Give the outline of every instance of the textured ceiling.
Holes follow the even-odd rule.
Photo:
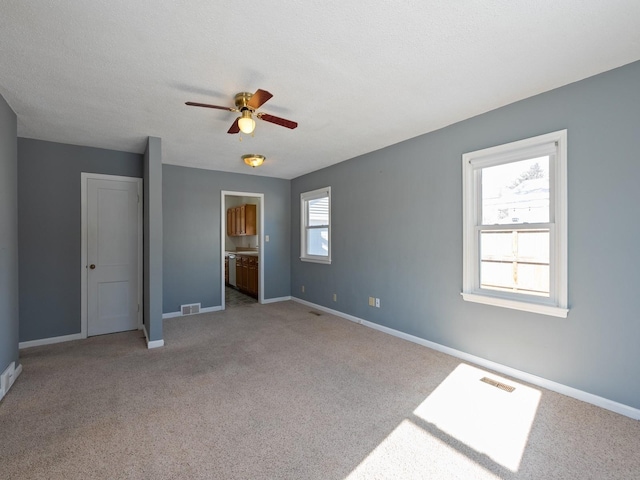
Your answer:
[[[0,3],[0,92],[18,116],[18,136],[142,153],[148,136],[162,137],[164,163],[286,178],[292,178],[433,130],[498,107],[640,59],[640,2],[636,0],[539,0],[530,3],[510,0],[400,0],[368,4],[360,0],[320,0],[301,2],[263,1],[91,0],[26,1],[5,0]],[[187,100],[233,106],[234,93],[262,88],[275,96],[259,110],[299,122],[295,131],[258,120],[254,137],[226,134],[236,115],[230,112],[184,106]],[[264,166],[253,170],[242,163],[241,154],[256,153],[267,156]]]

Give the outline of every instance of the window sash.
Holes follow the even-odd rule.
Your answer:
[[[305,217],[305,228],[325,228],[329,226],[329,223],[323,224],[315,224],[311,225],[311,201],[325,198],[329,201],[329,196],[323,196],[312,199],[305,199],[304,203]],[[330,217],[329,210],[331,205],[327,205],[327,219],[331,218]]]
[[[305,246],[305,255],[311,257],[320,257],[325,259],[329,257],[328,225],[324,227],[316,227],[312,228],[310,227],[306,229]],[[322,236],[323,231],[327,231],[327,237],[325,240]],[[326,252],[322,250],[325,242],[327,247]],[[311,232],[320,232],[320,236],[315,235]],[[315,248],[311,248],[315,240]],[[323,253],[316,253],[319,249]],[[314,251],[314,253],[310,252]]]
[[[529,156],[528,153],[526,157],[510,156],[511,160],[483,165],[479,163],[474,164],[473,161],[469,161],[473,169],[473,174],[475,185],[476,198],[475,207],[475,219],[474,223],[477,225],[482,225],[483,212],[482,211],[482,170],[486,168],[529,159],[536,158],[536,156]],[[555,172],[556,168],[556,157],[555,152],[552,154],[546,153],[545,156],[549,156],[549,222],[553,224],[556,220],[555,218],[556,206],[556,176]],[[531,225],[526,223],[512,223],[510,224],[500,224],[503,225],[519,226],[522,225]],[[483,225],[488,227],[490,225]]]
[[[476,227],[475,240],[475,248],[478,253],[477,260],[476,277],[474,283],[475,291],[484,293],[504,295],[515,298],[520,298],[524,296],[529,300],[537,302],[554,303],[558,300],[554,297],[555,287],[556,270],[557,266],[553,259],[556,257],[554,237],[555,231],[555,224],[546,224],[508,225],[506,229],[504,225],[487,227],[483,226]],[[513,232],[548,232],[548,262],[529,260],[525,257],[506,255],[502,258],[488,259],[484,257],[481,246],[481,236],[483,232],[513,234]],[[510,263],[514,265],[533,265],[548,266],[548,291],[529,289],[516,287],[512,288],[505,287],[503,288],[483,286],[483,262],[504,263]]]

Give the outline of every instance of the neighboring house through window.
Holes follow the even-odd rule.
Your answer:
[[[567,317],[567,187],[566,168],[567,132],[564,130],[470,153],[463,154],[463,197],[464,219],[463,296],[464,300],[562,317]]]
[[[331,187],[328,187],[304,193],[301,194],[301,260],[305,261],[321,263],[331,263]]]

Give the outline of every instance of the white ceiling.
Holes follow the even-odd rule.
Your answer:
[[[161,0],[19,1],[7,0],[0,3],[0,92],[18,116],[18,135],[23,137],[143,153],[148,135],[162,137],[163,163],[278,177],[288,179],[390,145],[498,107],[640,59],[640,0],[539,0],[527,2],[508,0],[397,0],[379,3],[350,0],[277,1]],[[299,122],[299,128],[291,130],[258,120],[254,137],[226,134],[236,115],[230,112],[184,106],[185,100],[233,106],[233,94],[263,88],[275,96],[259,110]],[[240,155],[253,152],[267,156],[264,166],[253,170],[243,164]]]

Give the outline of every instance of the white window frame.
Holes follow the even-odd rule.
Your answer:
[[[327,187],[318,189],[300,194],[301,224],[301,242],[300,257],[301,261],[327,264],[331,264],[331,187]],[[309,254],[306,249],[307,241],[307,231],[314,228],[327,228],[328,232],[328,256],[313,255]],[[307,206],[309,201],[325,197],[328,197],[328,205],[329,221],[328,225],[312,226],[308,226],[308,210]]]
[[[465,301],[480,303],[564,318],[568,316],[567,199],[567,129],[473,152],[462,154],[463,172],[463,289],[461,295]],[[548,154],[550,150],[550,207],[549,231],[550,239],[550,297],[540,297],[518,293],[496,291],[480,288],[480,251],[479,232],[482,223],[481,212],[481,172],[483,168],[514,162]],[[519,224],[504,226],[517,228]]]

